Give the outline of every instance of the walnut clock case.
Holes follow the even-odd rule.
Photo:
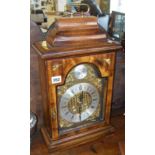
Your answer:
[[[43,101],[44,121],[44,126],[41,130],[42,134],[50,152],[61,150],[93,141],[105,135],[110,133],[114,130],[110,123],[110,115],[112,94],[115,62],[115,52],[122,48],[120,44],[108,40],[107,34],[104,30],[100,30],[95,17],[76,17],[72,18],[62,18],[56,19],[52,29],[49,30],[44,41],[35,43],[33,46],[38,54],[40,73],[42,97]]]

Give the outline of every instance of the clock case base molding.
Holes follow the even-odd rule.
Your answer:
[[[48,147],[49,152],[52,153],[50,152],[60,151],[71,148],[78,146],[95,141],[96,140],[103,138],[103,137],[112,133],[115,131],[114,127],[110,125],[106,125],[108,126],[105,126],[101,128],[97,128],[93,130],[85,132],[85,133],[78,134],[75,139],[75,135],[70,137],[65,138],[56,140],[57,141],[53,141],[50,137],[45,127],[41,128],[41,131],[46,144]]]

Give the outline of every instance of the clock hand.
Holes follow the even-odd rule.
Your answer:
[[[83,92],[82,90],[81,97],[81,107],[83,103]]]
[[[80,104],[81,104],[83,96],[83,90],[80,95]]]
[[[81,122],[81,107],[79,103],[79,116]]]
[[[82,93],[81,92],[79,99],[80,101],[79,104],[80,102],[79,107],[80,121],[81,121],[81,114],[82,108],[83,96],[83,90]]]

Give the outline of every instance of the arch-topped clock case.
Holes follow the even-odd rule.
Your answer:
[[[44,117],[44,126],[41,130],[45,141],[48,147],[50,152],[64,149],[83,144],[97,139],[109,133],[113,132],[113,128],[110,124],[110,113],[113,84],[115,61],[115,52],[122,48],[118,43],[108,40],[106,32],[104,30],[100,30],[97,23],[97,19],[94,17],[75,17],[73,18],[63,18],[57,19],[52,27],[54,29],[49,30],[45,40],[34,44],[34,47],[38,53],[42,94]]]

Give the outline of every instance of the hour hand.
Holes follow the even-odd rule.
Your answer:
[[[79,116],[80,122],[81,120],[81,114],[80,112]]]
[[[79,98],[80,102],[81,104],[83,100],[83,91],[82,91]]]
[[[81,122],[81,104],[79,104],[79,118]]]

